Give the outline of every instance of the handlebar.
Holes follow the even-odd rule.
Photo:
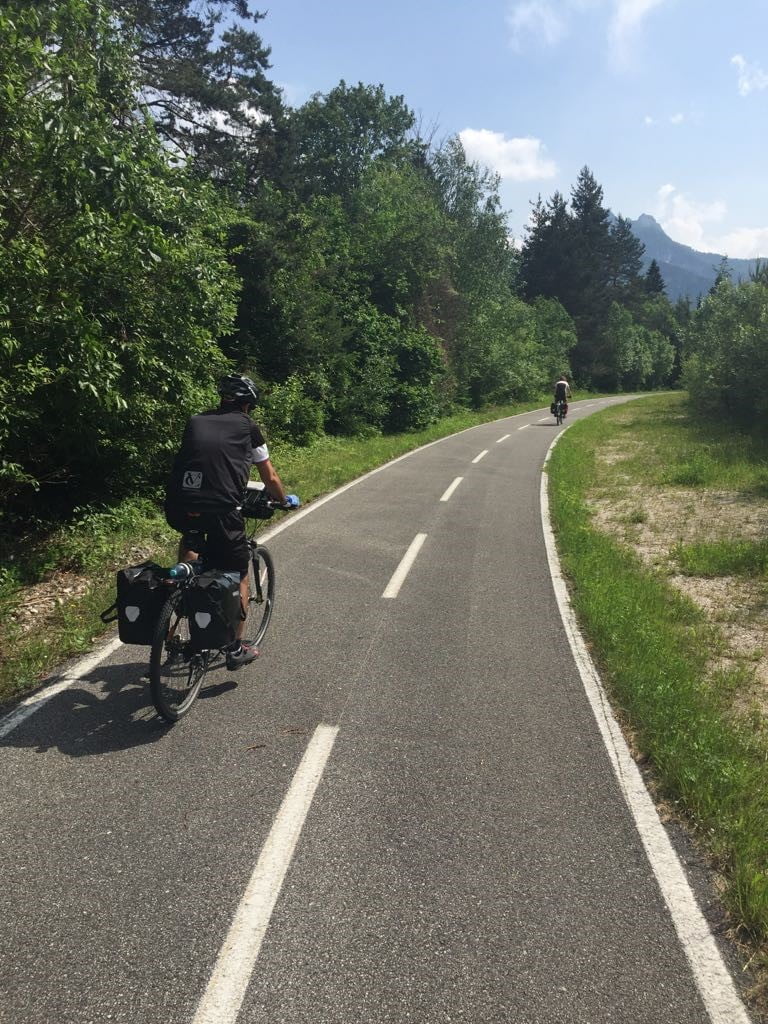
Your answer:
[[[276,510],[285,511],[292,511],[294,506],[270,498],[264,488],[254,484],[247,485],[242,502],[241,509],[243,516],[252,518],[263,519],[271,518]]]

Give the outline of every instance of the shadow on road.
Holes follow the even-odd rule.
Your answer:
[[[0,741],[0,748],[27,748],[43,754],[54,748],[71,757],[96,756],[161,741],[170,728],[155,712],[150,693],[146,660],[118,665],[101,665],[68,688],[57,694]],[[238,682],[228,677],[215,682],[217,676],[211,675],[212,685],[204,686],[199,698],[215,696],[236,688]]]

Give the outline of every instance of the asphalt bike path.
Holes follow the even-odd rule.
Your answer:
[[[397,461],[291,522],[268,542],[277,565],[277,608],[260,660],[236,674],[214,671],[190,716],[171,730],[160,725],[150,705],[143,649],[122,646],[24,720],[0,737],[0,870],[0,1022],[11,1024],[124,1022],[132,1024],[223,1024],[445,1022],[732,1024],[748,1019],[732,992],[721,1005],[702,995],[605,750],[555,600],[541,525],[540,482],[544,456],[558,428],[542,410],[468,430]],[[612,401],[571,404],[574,419]]]

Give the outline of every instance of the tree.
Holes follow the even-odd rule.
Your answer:
[[[658,264],[656,260],[652,259],[644,278],[644,287],[647,294],[653,296],[666,296],[666,287]]]
[[[610,244],[608,254],[608,288],[612,299],[624,303],[632,310],[644,295],[642,273],[642,259],[645,249],[644,244],[634,235],[630,219],[618,216],[610,228]]]
[[[222,180],[254,183],[273,160],[276,134],[282,127],[283,107],[280,93],[268,77],[270,49],[264,46],[257,32],[234,21],[226,28],[224,18],[228,13],[243,21],[259,22],[265,14],[250,11],[248,0],[207,0],[204,5],[195,0],[109,0],[109,5],[126,28],[135,34],[141,102],[152,112],[159,135],[203,173]]]
[[[725,278],[717,288],[707,296],[696,313],[689,333],[683,376],[685,386],[701,405],[736,421],[763,423],[768,412],[768,340],[765,329],[768,318],[768,286],[760,281],[746,281],[735,285]]]
[[[539,197],[532,210],[531,221],[522,250],[520,270],[524,295],[530,301],[537,297],[554,298],[564,302],[575,258],[573,250],[574,236],[566,202],[561,193],[555,192],[545,205]]]
[[[202,401],[213,375],[226,364],[214,340],[233,316],[235,283],[222,246],[227,214],[212,189],[169,165],[167,153],[148,120],[136,113],[132,53],[106,7],[94,0],[55,0],[40,6],[10,0],[0,14],[0,120],[5,129],[0,158],[0,439],[3,452],[0,485],[8,497],[18,494],[30,505],[29,488],[41,488],[38,508],[55,499],[63,508],[108,492],[117,497],[158,479],[172,438],[190,407]]]
[[[583,167],[571,194],[573,241],[572,266],[567,284],[561,295],[561,300],[576,324],[579,341],[573,355],[573,370],[583,379],[593,377],[594,354],[606,321],[612,299],[609,290],[611,262],[613,250],[609,213],[603,204],[603,190],[587,167]]]
[[[345,201],[354,194],[367,167],[377,158],[414,158],[420,149],[409,137],[415,123],[414,115],[407,107],[402,96],[387,97],[383,85],[373,86],[361,84],[349,87],[343,80],[326,95],[317,94],[290,116],[290,128],[296,159],[294,182],[298,193],[305,198],[315,195],[336,195]]]

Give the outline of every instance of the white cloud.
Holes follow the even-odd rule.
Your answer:
[[[651,11],[663,4],[667,0],[613,0],[614,11],[609,26],[608,35],[612,60],[622,67],[630,61],[637,34],[642,26],[642,22]]]
[[[501,133],[488,130],[468,128],[458,134],[469,158],[490,168],[503,179],[517,182],[521,182],[553,178],[558,171],[555,162],[545,157],[543,144],[540,140],[533,138],[507,138]]]
[[[717,250],[733,258],[749,258],[768,257],[768,228],[740,228],[726,234],[721,238]]]
[[[727,206],[722,200],[706,203],[697,202],[682,193],[672,184],[667,184],[658,189],[656,216],[665,232],[675,240],[701,251],[721,254],[733,258],[747,258],[768,257],[768,228],[740,228],[724,233],[712,232],[708,226],[720,224],[727,214]]]
[[[664,4],[668,0],[513,0],[509,6],[506,19],[510,32],[510,42],[514,49],[521,50],[526,39],[551,47],[558,44],[569,34],[571,27],[585,11],[591,10],[607,12],[608,18],[607,34],[612,61],[621,67],[628,63],[636,37],[646,16],[654,9]]]
[[[511,32],[511,44],[516,49],[521,49],[523,40],[527,36],[551,46],[556,45],[566,33],[566,24],[564,20],[546,0],[527,0],[514,4],[508,12],[506,19]]]
[[[667,120],[672,125],[677,125],[682,124],[685,120],[685,114],[679,112],[669,116]],[[661,122],[651,115],[645,115],[643,122],[646,126],[653,126],[657,125]]]
[[[768,74],[758,64],[749,64],[742,55],[738,54],[732,57],[730,62],[738,68],[738,90],[741,96],[746,96],[755,91],[759,91],[768,88]]]
[[[677,190],[674,185],[666,184],[659,189],[657,194],[658,200],[656,216],[664,230],[675,240],[702,251],[710,251],[705,230],[705,224],[721,222],[727,213],[727,208],[724,202],[719,200],[709,203],[696,202]]]

